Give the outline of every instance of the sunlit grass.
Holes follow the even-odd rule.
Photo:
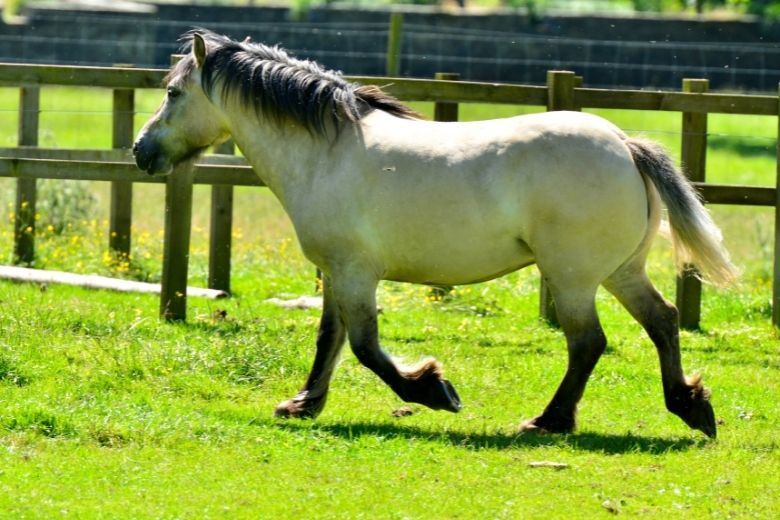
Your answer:
[[[258,275],[242,269],[233,282],[240,296],[220,302],[191,299],[189,325],[160,324],[153,295],[120,295],[79,289],[0,283],[0,300],[13,303],[0,316],[5,341],[0,351],[0,459],[0,514],[16,518],[48,517],[66,511],[75,516],[124,518],[228,515],[232,518],[429,517],[518,518],[544,507],[547,515],[586,518],[605,513],[605,501],[631,516],[667,517],[681,510],[691,514],[770,518],[777,505],[777,422],[779,397],[777,347],[767,314],[768,287],[706,295],[703,333],[683,333],[684,360],[689,370],[701,370],[712,389],[721,430],[718,442],[707,442],[664,410],[654,349],[633,321],[605,294],[598,299],[610,346],[593,376],[580,410],[580,432],[565,437],[516,436],[517,423],[544,408],[566,364],[561,334],[536,320],[537,277],[531,269],[483,285],[459,288],[442,300],[429,298],[426,288],[386,283],[379,292],[381,337],[389,352],[413,361],[426,354],[441,358],[466,407],[455,416],[413,406],[414,415],[396,420],[389,413],[403,404],[349,353],[339,365],[326,411],[317,421],[290,422],[271,419],[274,404],[294,393],[306,376],[316,329],[317,311],[283,311],[262,301],[270,296],[311,292],[311,272],[281,247],[257,253]],[[554,461],[569,466],[559,472],[528,467],[532,461]],[[668,293],[672,281],[662,273],[661,286]],[[440,496],[433,505],[419,494]]]

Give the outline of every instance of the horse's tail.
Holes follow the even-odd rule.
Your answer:
[[[677,168],[665,149],[657,143],[643,139],[627,138],[626,143],[638,170],[652,182],[667,208],[675,257],[678,270],[682,270],[686,264],[695,264],[708,280],[717,285],[726,285],[738,277],[738,269],[731,263],[728,252],[722,244],[722,235],[694,188]]]

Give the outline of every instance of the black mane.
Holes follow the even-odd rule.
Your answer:
[[[356,122],[374,109],[381,110],[398,117],[412,119],[420,117],[416,112],[375,86],[362,86],[349,82],[338,72],[325,69],[315,62],[293,58],[280,47],[247,42],[239,42],[203,29],[196,29],[181,36],[188,54],[171,71],[169,78],[180,75],[188,78],[195,67],[194,59],[189,52],[195,33],[206,41],[208,51],[201,72],[202,87],[209,96],[213,95],[216,85],[221,85],[221,96],[224,100],[236,95],[243,105],[254,108],[256,112],[280,121],[288,117],[301,124],[311,132],[325,135],[329,121],[338,128],[342,121]]]

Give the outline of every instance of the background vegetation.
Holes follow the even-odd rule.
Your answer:
[[[780,1],[776,0],[342,0],[290,0],[289,4],[298,10],[304,10],[314,5],[339,3],[367,7],[379,5],[401,4],[452,5],[481,8],[488,7],[510,7],[525,8],[537,13],[547,10],[582,12],[654,12],[677,13],[681,12],[749,14],[776,18],[780,13]],[[277,5],[281,3],[276,0],[190,0],[190,4],[259,5]],[[25,4],[27,0],[4,0],[4,15],[8,17],[17,14]],[[61,0],[37,0],[36,4],[57,3]],[[176,0],[136,0],[141,2],[148,1],[162,3]],[[107,6],[112,2],[106,1]]]
[[[682,333],[685,366],[702,372],[713,393],[719,425],[719,440],[710,442],[664,410],[655,352],[647,337],[610,296],[599,294],[599,305],[610,346],[592,378],[580,411],[580,430],[564,436],[517,435],[517,424],[543,409],[564,370],[566,353],[561,334],[537,321],[538,276],[533,268],[484,284],[460,288],[443,299],[433,298],[425,288],[384,283],[380,290],[382,340],[391,353],[412,360],[431,354],[443,361],[466,406],[457,416],[411,406],[412,416],[391,416],[403,404],[346,351],[340,364],[326,411],[315,421],[283,421],[272,419],[273,405],[295,393],[308,372],[317,323],[316,310],[284,311],[264,301],[313,293],[313,268],[301,257],[285,215],[265,189],[237,190],[233,298],[219,302],[191,299],[188,324],[170,325],[158,322],[156,297],[0,282],[0,518],[506,518],[693,515],[710,517],[773,518],[778,509],[780,384],[777,334],[770,324],[771,268],[774,213],[766,209],[712,208],[737,263],[746,271],[739,285],[721,292],[705,287],[703,331]],[[57,231],[44,204],[39,215],[37,266],[155,280],[158,275],[162,226],[162,189],[158,186],[136,186],[133,257],[123,264],[106,255],[106,185],[95,183],[78,186],[81,214]],[[776,118],[711,116],[708,176],[714,181],[774,185]],[[41,146],[97,148],[110,146],[110,94],[50,87],[42,92]],[[630,132],[662,140],[679,156],[679,114],[598,111]],[[205,284],[208,191],[197,189],[191,284]],[[17,91],[0,88],[0,146],[15,145]],[[666,295],[674,294],[670,245],[660,240],[651,260],[651,274]],[[0,192],[9,211],[0,228],[0,259],[10,261],[13,182],[2,178]],[[462,107],[462,119],[481,119],[543,109],[474,105]],[[159,101],[160,92],[139,92],[139,127]],[[61,196],[54,188],[43,200]],[[430,114],[430,105],[415,106]]]

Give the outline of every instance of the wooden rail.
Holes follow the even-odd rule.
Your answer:
[[[632,90],[612,90],[575,87],[574,106],[581,108],[604,108],[701,113],[714,113],[760,115],[778,115],[778,98],[774,96]],[[406,101],[433,101],[459,103],[470,102],[545,106],[548,100],[548,87],[460,81],[398,78],[377,76],[348,76],[349,80],[365,84],[375,84],[381,86],[390,93]],[[116,89],[137,89],[160,88],[167,70],[151,69],[40,65],[0,63],[0,86],[33,86],[56,85],[90,87],[102,87]]]
[[[108,181],[112,183],[110,248],[121,254],[130,254],[130,234],[132,185],[137,182],[166,184],[166,204],[178,206],[178,211],[167,211],[163,285],[168,287],[168,294],[161,297],[161,314],[169,319],[184,319],[186,315],[186,280],[189,240],[192,184],[212,184],[212,204],[209,279],[209,288],[229,290],[230,268],[230,228],[232,224],[232,190],[234,186],[264,186],[243,159],[232,155],[232,145],[222,148],[219,155],[203,157],[192,169],[167,178],[150,177],[136,168],[128,150],[133,135],[134,89],[160,88],[167,70],[153,69],[34,65],[0,63],[0,85],[18,87],[20,91],[19,147],[0,149],[0,176],[17,178],[17,199],[14,256],[19,263],[30,263],[34,255],[34,231],[35,181],[40,178]],[[705,80],[685,80],[681,92],[594,89],[581,87],[582,80],[569,71],[550,71],[546,87],[458,81],[457,77],[439,74],[436,80],[355,76],[347,78],[357,83],[378,85],[403,100],[435,102],[436,120],[457,120],[459,103],[488,103],[545,106],[549,110],[580,110],[584,108],[606,108],[679,112],[683,118],[682,151],[687,173],[707,203],[777,207],[779,198],[780,161],[774,188],[706,183],[707,114],[713,113],[777,116],[780,125],[778,96],[707,93]],[[113,150],[53,150],[37,148],[39,101],[39,87],[48,85],[112,88],[114,93],[113,130]],[[700,289],[695,278],[684,276],[678,282],[677,304],[681,311],[681,324],[687,328],[698,328],[700,316]],[[780,255],[776,254],[774,262],[773,323],[780,326]],[[553,301],[543,286],[540,304],[540,313],[554,324],[556,319]],[[775,252],[780,245],[780,216],[776,210]]]
[[[128,160],[122,161],[100,160],[94,157],[103,155],[103,151],[83,150],[67,151],[68,159],[60,159],[29,157],[14,157],[20,148],[0,148],[0,177],[96,181],[109,181],[124,180],[134,183],[146,183],[165,184],[167,178],[147,175],[136,168],[135,163]],[[224,157],[215,155],[202,158],[195,166],[194,184],[263,187],[264,185],[242,158]],[[693,182],[707,203],[752,206],[775,206],[776,188]],[[59,155],[65,150],[43,149],[35,149],[37,153],[32,155]],[[109,157],[115,158],[111,151],[107,151]]]

